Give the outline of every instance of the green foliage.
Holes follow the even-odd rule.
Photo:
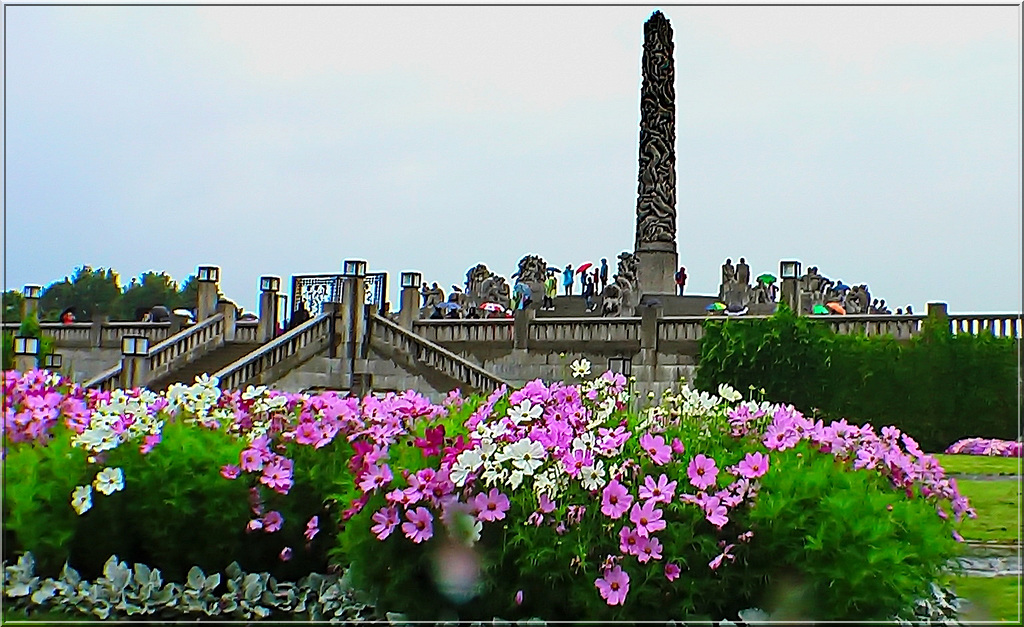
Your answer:
[[[117,314],[117,305],[122,293],[118,275],[111,269],[98,268],[94,269],[89,266],[81,266],[75,270],[74,274],[59,283],[54,283],[44,288],[40,300],[40,307],[44,316],[56,319],[63,310],[69,307],[74,307],[77,321],[90,321],[99,316],[111,316]]]
[[[927,597],[930,584],[943,579],[942,567],[958,552],[948,523],[935,515],[935,505],[918,497],[909,498],[884,484],[887,480],[874,473],[848,471],[842,464],[828,457],[814,454],[806,442],[773,456],[770,470],[762,479],[762,489],[756,506],[751,509],[750,520],[758,550],[752,551],[747,571],[749,577],[764,577],[768,584],[760,604],[777,620],[819,619],[824,620],[884,620],[910,608],[916,598]]]
[[[16,321],[20,321],[24,298],[22,293],[17,290],[9,290],[2,293],[2,320],[6,322]]]
[[[1020,457],[999,457],[979,455],[957,454],[934,454],[936,458],[948,474],[983,474],[1006,475],[1021,475],[1022,461]]]
[[[1022,534],[1020,514],[1021,494],[1022,486],[1020,482],[1011,480],[999,481],[990,481],[960,480],[958,485],[962,492],[969,500],[971,505],[978,513],[977,518],[965,520],[961,533],[966,539],[980,541],[993,541],[1007,544],[1020,543]]]
[[[967,437],[1016,438],[1018,401],[1017,340],[986,335],[951,335],[945,326],[928,323],[921,335],[899,342],[890,336],[836,335],[820,322],[797,316],[784,307],[771,318],[707,320],[695,385],[700,390],[713,391],[719,383],[726,382],[739,389],[764,389],[769,399],[793,404],[808,415],[816,410],[824,418],[893,425],[912,435],[925,450],[940,451],[956,440]]]

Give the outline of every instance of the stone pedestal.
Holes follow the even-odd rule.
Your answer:
[[[218,313],[223,314],[224,320],[224,342],[234,342],[236,337],[237,307],[232,301],[223,300],[218,303],[217,308]]]
[[[37,368],[37,359],[35,355],[15,355],[14,366],[15,370],[24,373],[33,370]]]
[[[673,295],[676,293],[675,274],[678,268],[678,253],[674,250],[636,250],[638,262],[638,280],[640,295],[657,294]]]
[[[418,287],[406,287],[401,289],[400,298],[399,324],[404,328],[412,330],[414,321],[418,318],[421,305],[421,295]]]
[[[513,324],[513,349],[528,349],[529,327],[535,316],[536,310],[532,308],[518,309],[514,310],[513,315],[514,319]]]
[[[801,313],[802,304],[799,297],[798,280],[794,278],[784,278],[782,282],[780,290],[780,302],[785,304],[795,313]]]
[[[218,283],[209,281],[197,281],[197,300],[196,323],[201,322],[215,315],[217,309],[218,295]]]
[[[39,299],[37,298],[25,297],[22,302],[22,306],[21,319],[24,320],[31,316],[36,316],[38,319],[38,307]]]
[[[126,355],[122,357],[120,379],[120,388],[129,389],[137,387],[142,387],[147,383],[148,369],[148,357],[144,356],[130,356]]]
[[[260,343],[264,343],[268,342],[274,338],[276,333],[276,323],[278,316],[278,292],[266,290],[260,293],[259,307],[258,314],[259,318],[257,330],[257,339]]]

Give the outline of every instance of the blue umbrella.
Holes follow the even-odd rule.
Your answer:
[[[448,310],[461,309],[461,306],[457,303],[449,301],[437,305],[438,308],[444,310]]]
[[[840,281],[835,285],[834,289],[838,291],[847,291],[851,289],[851,287],[844,284]]]

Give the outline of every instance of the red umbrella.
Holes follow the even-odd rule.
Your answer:
[[[576,270],[576,274],[579,274],[584,272],[588,269],[593,265],[593,264],[589,262],[587,263],[581,264]]]
[[[846,315],[846,310],[837,302],[828,302],[825,306],[834,312],[842,315]]]
[[[480,309],[487,311],[494,312],[504,312],[506,308],[501,305],[496,303],[487,302],[480,305]]]

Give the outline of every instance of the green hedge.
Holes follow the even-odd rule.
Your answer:
[[[891,336],[837,335],[825,323],[798,316],[784,308],[769,318],[707,320],[700,348],[700,359],[695,381],[696,388],[714,392],[719,383],[728,383],[741,390],[764,389],[767,398],[792,404],[806,413],[816,411],[825,420],[845,418],[852,423],[891,424],[912,435],[926,451],[940,451],[963,437],[1018,438],[1018,341],[1012,338],[998,338],[987,335],[951,335],[946,324],[927,324],[921,334],[900,342]]]

